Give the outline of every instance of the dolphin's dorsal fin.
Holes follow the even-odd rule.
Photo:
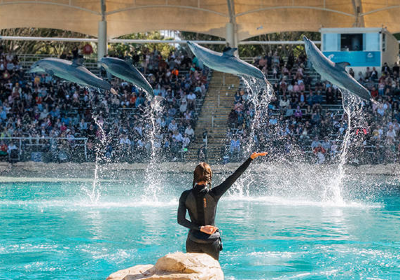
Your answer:
[[[72,65],[70,66],[77,67],[82,66],[83,64],[83,59],[79,58],[75,58],[74,60],[73,58]]]
[[[224,56],[234,56],[234,52],[238,49],[236,48],[230,48],[225,51],[223,53]]]
[[[347,66],[350,66],[350,63],[348,62],[337,62],[339,63],[335,63],[335,65],[344,70],[345,70],[346,65]]]

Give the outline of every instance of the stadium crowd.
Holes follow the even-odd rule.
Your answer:
[[[198,105],[206,94],[208,71],[200,69],[197,61],[175,49],[165,60],[159,52],[143,49],[121,58],[127,59],[141,70],[153,86],[155,95],[161,96],[162,109],[157,111],[150,110],[151,103],[146,98],[146,93],[118,79],[113,79],[112,84],[118,95],[107,92],[100,94],[96,90],[63,81],[48,75],[26,74],[19,63],[18,56],[6,51],[0,45],[0,157],[10,157],[13,152],[16,159],[22,156],[29,160],[32,152],[46,154],[49,158],[37,160],[94,160],[96,153],[111,161],[147,161],[151,153],[158,153],[160,160],[180,160],[194,137],[194,125],[196,120]],[[275,94],[270,103],[268,110],[261,110],[257,117],[252,93],[243,87],[235,94],[234,106],[228,118],[228,129],[224,154],[233,160],[242,158],[244,145],[252,143],[260,150],[267,149],[280,155],[288,156],[302,154],[309,155],[312,161],[322,163],[337,159],[347,127],[347,117],[341,108],[342,94],[335,86],[319,79],[315,72],[311,71],[305,54],[294,57],[293,53],[284,59],[276,52],[255,58],[254,65],[260,69],[272,83]],[[363,103],[363,115],[353,127],[351,140],[353,149],[358,149],[350,160],[356,163],[378,163],[393,162],[398,159],[400,122],[399,93],[399,65],[391,66],[384,64],[380,76],[375,68],[369,69],[364,73],[355,73],[351,68],[349,73],[370,90],[377,103]],[[77,57],[76,50],[71,57]]]
[[[0,46],[0,156],[11,157],[15,160],[20,160],[22,155],[26,159],[53,161],[84,160],[94,160],[97,152],[106,160],[131,161],[146,161],[152,152],[157,152],[161,159],[174,160],[180,157],[194,137],[193,129],[197,114],[196,105],[203,99],[207,89],[207,70],[203,71],[196,66],[197,61],[192,59],[178,51],[171,52],[164,60],[159,52],[145,49],[133,53],[127,58],[143,71],[153,87],[155,95],[163,97],[158,99],[162,106],[156,111],[150,110],[151,103],[146,98],[146,93],[137,88],[117,79],[112,79],[112,85],[119,95],[114,95],[109,92],[101,94],[96,90],[70,83],[45,74],[26,74],[18,62],[18,56],[6,51]],[[32,151],[41,158],[31,158]],[[77,57],[77,51],[70,56]],[[155,138],[151,137],[153,129]],[[22,150],[18,151],[21,144]]]
[[[252,93],[243,88],[238,90],[235,96],[235,103],[228,120],[230,129],[228,130],[225,154],[234,159],[240,159],[245,143],[254,143],[259,150],[264,150],[268,144],[268,150],[277,151],[273,154],[290,156],[296,154],[308,154],[312,162],[322,163],[336,160],[341,148],[347,127],[347,114],[341,109],[342,93],[333,85],[325,81],[321,81],[315,73],[309,70],[310,66],[305,55],[301,55],[296,58],[290,54],[286,61],[276,53],[269,52],[265,57],[258,57],[253,64],[260,69],[272,83],[275,94],[269,105],[269,114],[264,110],[255,120],[255,108]],[[356,75],[353,70],[349,68],[349,73],[369,90],[377,103],[368,102],[364,101],[361,116],[355,118],[353,122],[350,141],[352,142],[349,161],[355,163],[382,163],[393,162],[397,160],[400,149],[398,138],[400,128],[399,89],[399,67],[396,63],[392,68],[385,63],[381,70],[381,76],[375,68],[369,69],[364,73],[360,72]],[[253,137],[250,130],[255,125]]]

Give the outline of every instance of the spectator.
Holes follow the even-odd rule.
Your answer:
[[[192,109],[192,111],[195,107],[196,95],[192,92],[190,92],[187,97],[187,100],[189,109]]]
[[[185,129],[185,134],[189,136],[188,137],[191,139],[194,139],[194,134],[195,136],[193,128],[192,129],[191,125],[187,125],[189,126]]]
[[[3,156],[8,155],[9,152],[7,144],[3,141],[1,141],[0,146],[0,156]]]
[[[238,155],[240,152],[240,148],[241,144],[239,139],[236,137],[234,137],[231,141],[230,146],[230,150],[231,156]]]
[[[317,163],[319,164],[323,164],[325,161],[325,156],[326,150],[323,148],[321,143],[318,143],[318,145],[313,151],[314,153],[317,157]]]
[[[315,137],[311,145],[311,147],[314,151],[315,149],[316,148],[321,144],[319,140],[318,141],[318,137]]]
[[[12,142],[10,142],[9,146],[8,144],[7,152],[10,156],[12,152],[14,150],[18,150],[18,149],[14,143]]]
[[[204,162],[207,161],[207,150],[205,145],[204,145],[199,149],[198,154],[198,159],[200,162]]]
[[[331,144],[328,137],[325,137],[323,142],[322,143],[322,147],[328,154],[331,148]]]
[[[178,130],[178,126],[174,118],[168,126],[168,130],[172,132],[173,132]]]
[[[182,147],[183,149],[188,147],[190,143],[190,139],[188,135],[186,134],[184,134],[184,137],[182,139]]]
[[[389,138],[391,139],[391,142],[394,142],[396,137],[396,133],[393,127],[393,125],[390,125],[388,130],[386,134],[386,139]]]

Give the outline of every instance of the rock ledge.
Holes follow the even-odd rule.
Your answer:
[[[176,252],[176,253],[169,254],[159,259],[155,265],[138,265],[127,269],[121,270],[110,275],[106,280],[134,280],[138,279],[177,280],[223,280],[224,276],[220,266],[219,262],[207,254],[189,253]]]

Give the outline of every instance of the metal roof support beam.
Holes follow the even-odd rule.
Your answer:
[[[107,36],[107,28],[106,13],[106,9],[105,0],[101,0],[100,2],[101,6],[101,12],[102,20],[98,22],[98,41],[97,48],[98,60],[99,60],[107,54],[108,43]]]
[[[230,22],[226,24],[226,34],[225,39],[226,37],[226,41],[231,47],[235,47],[235,39],[234,24],[233,24]]]
[[[353,27],[365,27],[365,24],[362,11],[362,4],[361,0],[352,0],[353,7],[355,15],[355,21]]]
[[[232,0],[227,0],[228,9],[230,22],[226,24],[226,39],[229,44],[231,48],[237,48],[238,46],[237,26],[236,21],[235,12],[234,1]]]

